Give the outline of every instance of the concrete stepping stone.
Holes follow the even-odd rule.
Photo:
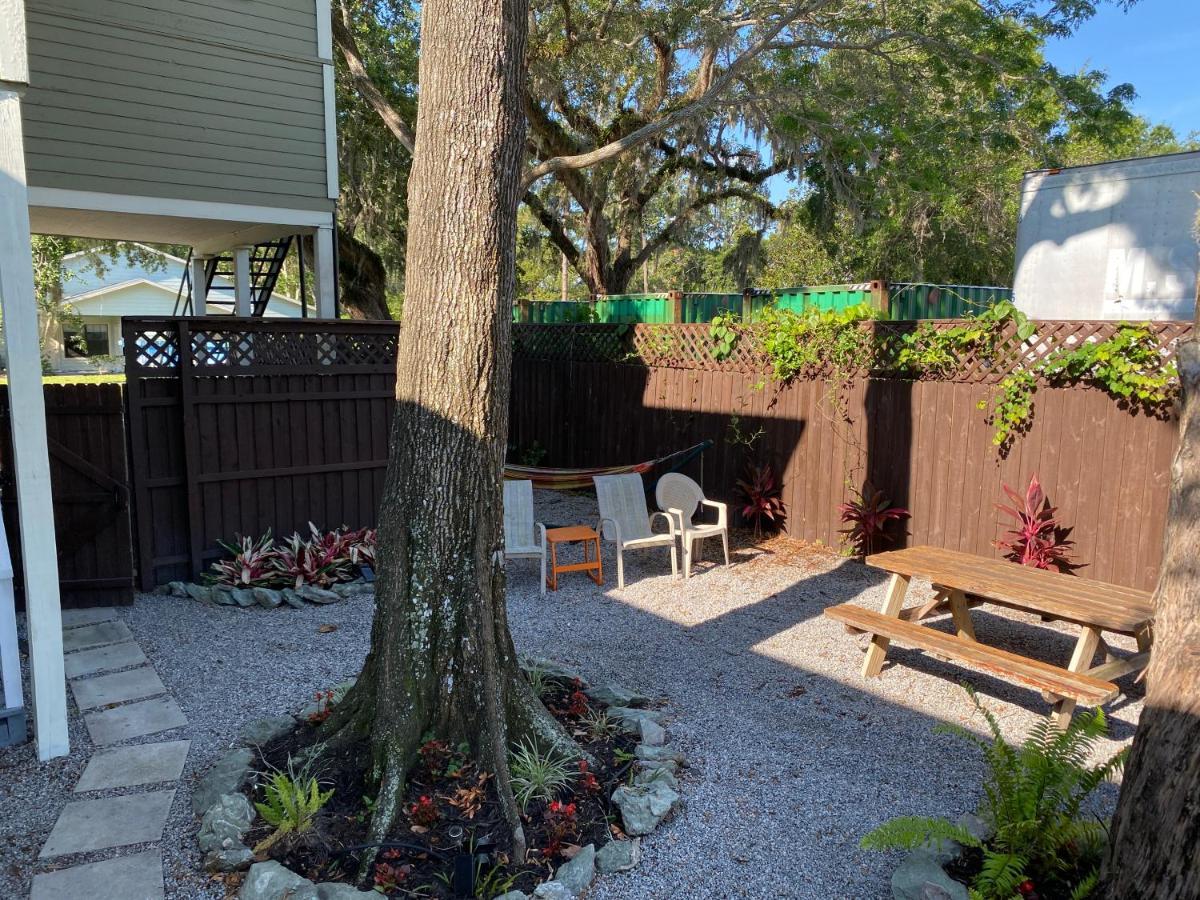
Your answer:
[[[146,851],[139,853],[35,875],[33,879],[31,900],[67,900],[71,898],[87,898],[91,900],[162,900],[164,893],[161,851]]]
[[[64,657],[65,670],[67,678],[75,678],[121,668],[148,663],[147,659],[139,646],[131,641],[70,653]]]
[[[147,666],[70,682],[78,707],[83,710],[150,697],[166,693],[165,687],[154,669]]]
[[[74,789],[75,793],[160,783],[178,780],[181,776],[190,745],[188,740],[117,747],[99,751],[92,756]]]
[[[113,708],[85,714],[84,719],[92,740],[98,747],[187,725],[187,719],[173,698],[165,696],[136,702]]]
[[[117,620],[96,623],[80,627],[65,629],[63,633],[63,641],[64,653],[104,645],[133,640],[134,636],[123,621]]]
[[[97,608],[77,609],[67,609],[61,611],[62,624],[64,628],[77,627],[117,619],[119,613],[115,607],[101,607]]]
[[[42,859],[155,841],[160,839],[175,793],[174,789],[91,800],[69,802],[60,815],[39,855]]]

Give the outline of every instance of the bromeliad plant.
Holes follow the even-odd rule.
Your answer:
[[[743,477],[736,482],[737,491],[744,501],[741,512],[743,518],[753,524],[755,540],[761,539],[765,526],[773,531],[781,527],[786,517],[786,509],[781,497],[782,488],[769,464],[756,465],[749,464]]]
[[[864,836],[860,845],[871,850],[916,849],[947,839],[982,853],[982,862],[970,885],[972,900],[1011,900],[1036,894],[1042,900],[1083,900],[1097,885],[1100,861],[1107,841],[1107,823],[1082,813],[1084,801],[1104,782],[1120,771],[1128,752],[1126,748],[1099,765],[1089,766],[1087,760],[1107,729],[1105,716],[1099,708],[1077,714],[1065,730],[1058,729],[1048,717],[1036,724],[1020,747],[1009,746],[1003,739],[997,719],[980,704],[973,690],[967,688],[972,701],[987,723],[991,740],[985,740],[962,726],[942,723],[934,731],[954,734],[980,748],[988,770],[980,816],[991,836],[984,840],[965,828],[940,818],[904,817],[893,819]]]
[[[1069,573],[1080,566],[1071,562],[1069,552],[1074,542],[1068,539],[1072,529],[1061,524],[1056,517],[1057,508],[1051,506],[1035,474],[1033,474],[1023,497],[1006,485],[1001,486],[1013,504],[996,504],[997,509],[1016,521],[1018,525],[992,544],[998,548],[1005,550],[1007,559],[1032,567]]]
[[[269,529],[260,539],[254,540],[247,536],[238,536],[234,545],[219,541],[220,546],[233,555],[233,559],[219,561],[213,564],[208,580],[213,583],[242,587],[268,586],[276,579],[276,562],[278,554]]]
[[[886,495],[867,481],[861,491],[854,491],[852,499],[839,505],[841,522],[847,526],[838,532],[844,536],[844,541],[852,546],[858,556],[868,556],[877,549],[879,541],[888,537],[884,532],[888,522],[905,520],[912,516],[906,508],[892,506]]]

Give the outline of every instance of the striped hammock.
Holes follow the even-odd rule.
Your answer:
[[[633,473],[644,474],[653,472],[655,482],[660,475],[677,470],[714,444],[712,440],[706,440],[688,448],[651,461],[621,466],[586,468],[550,468],[510,465],[504,467],[504,478],[511,480],[531,480],[536,488],[558,490],[591,488],[593,476]]]

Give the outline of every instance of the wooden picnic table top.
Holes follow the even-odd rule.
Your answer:
[[[1113,585],[1073,575],[1025,566],[1006,560],[997,560],[946,549],[919,546],[871,555],[865,560],[868,565],[899,575],[924,578],[939,586],[960,590],[1000,605],[1123,634],[1138,634],[1153,622],[1152,593],[1145,591]]]

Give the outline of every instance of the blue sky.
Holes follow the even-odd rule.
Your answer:
[[[1109,86],[1126,82],[1132,84],[1139,94],[1132,108],[1152,122],[1170,124],[1182,136],[1200,129],[1200,92],[1197,88],[1196,53],[1200,43],[1200,0],[1141,0],[1125,13],[1114,3],[1107,3],[1071,37],[1055,41],[1045,49],[1048,59],[1062,70],[1074,71],[1084,67],[1108,72]]]

